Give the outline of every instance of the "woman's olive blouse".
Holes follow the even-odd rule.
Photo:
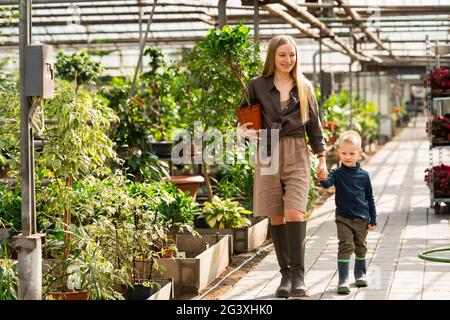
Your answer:
[[[309,142],[314,153],[324,152],[325,142],[322,131],[320,120],[318,116],[318,105],[314,97],[315,106],[309,106],[309,119],[304,126],[300,120],[300,110],[298,93],[295,81],[290,92],[290,101],[285,109],[282,110],[280,104],[280,94],[274,83],[273,76],[259,76],[251,79],[248,84],[249,97],[252,105],[261,104],[261,109],[263,125],[264,129],[280,129],[279,136],[305,137],[305,130],[309,140]],[[241,102],[241,107],[246,107],[247,103],[245,99]]]

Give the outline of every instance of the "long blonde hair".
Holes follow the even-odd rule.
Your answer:
[[[269,43],[267,51],[267,54],[263,70],[262,75],[266,77],[271,76],[275,73],[275,58],[278,47],[287,44],[294,45],[296,57],[296,62],[290,73],[292,77],[296,82],[300,105],[300,114],[302,123],[305,124],[309,119],[309,106],[312,107],[313,112],[315,112],[314,91],[311,83],[303,74],[300,69],[299,62],[299,58],[297,46],[294,40],[291,36],[283,35],[279,35],[272,38]]]

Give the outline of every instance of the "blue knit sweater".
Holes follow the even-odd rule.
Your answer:
[[[336,190],[335,196],[336,214],[348,218],[361,218],[373,225],[377,225],[375,203],[370,178],[368,172],[362,169],[358,161],[355,167],[348,167],[342,164],[339,168],[331,170],[326,181],[319,181],[324,188],[328,188],[334,185]]]

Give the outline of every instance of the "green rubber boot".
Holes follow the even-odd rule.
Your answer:
[[[338,288],[337,292],[340,294],[348,294],[350,293],[349,274],[349,268],[350,260],[338,260],[338,267],[339,279]]]

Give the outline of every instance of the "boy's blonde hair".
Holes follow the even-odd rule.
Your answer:
[[[354,144],[359,150],[361,148],[362,142],[361,135],[360,137],[359,133],[353,130],[349,130],[342,133],[339,139],[339,143],[337,144],[341,145],[344,142],[350,143]]]

